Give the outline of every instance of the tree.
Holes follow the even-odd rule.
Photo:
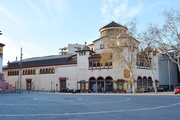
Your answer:
[[[112,61],[114,65],[115,63],[117,65],[124,70],[122,74],[124,75],[124,79],[128,82],[127,83],[132,85],[132,90],[134,94],[135,92],[134,75],[134,68],[136,65],[136,55],[138,51],[138,47],[139,43],[133,36],[134,32],[135,34],[136,21],[132,21],[130,25],[132,25],[132,30],[131,28],[129,32],[128,29],[124,30],[123,30],[116,36],[108,36],[108,39],[104,40],[103,45],[105,49],[106,50],[102,53],[101,54],[101,64],[104,65],[103,61]]]
[[[156,68],[158,64],[157,61],[158,63],[157,56],[158,58],[157,53],[158,53],[157,49],[152,46],[149,44],[148,45],[144,50],[142,48],[141,50],[137,55],[137,63],[138,61],[137,66],[139,63],[140,65],[142,61],[145,65],[144,66],[151,71],[151,77],[153,82],[153,86],[155,94],[157,94],[157,87],[154,75],[154,70],[158,69]]]
[[[144,40],[147,42],[152,44],[157,47],[160,51],[162,53],[167,56],[170,60],[176,64],[177,64],[179,72],[180,72],[180,36],[180,10],[178,10],[170,9],[172,10],[164,11],[162,14],[164,18],[164,22],[163,24],[159,26],[156,24],[151,23],[148,27],[146,31],[142,34],[144,34]]]

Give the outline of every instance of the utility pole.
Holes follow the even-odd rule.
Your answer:
[[[22,52],[22,48],[21,47],[20,60],[20,95],[22,92],[22,54],[23,56]]]

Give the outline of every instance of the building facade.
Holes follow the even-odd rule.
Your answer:
[[[3,67],[3,71],[6,81],[12,84],[17,90],[22,82],[22,89],[25,90],[48,91],[52,91],[53,90],[58,91],[69,88],[69,89],[78,90],[78,89],[82,92],[86,92],[90,90],[93,92],[105,92],[103,91],[112,92],[121,92],[133,89],[132,88],[132,84],[129,83],[131,74],[125,62],[120,64],[119,65],[118,61],[113,60],[113,57],[116,57],[116,53],[112,53],[111,58],[107,60],[102,61],[102,54],[107,51],[111,51],[110,47],[105,45],[105,41],[115,41],[116,44],[124,44],[129,38],[127,32],[129,29],[115,22],[112,22],[107,25],[99,29],[100,34],[100,38],[93,40],[92,44],[86,45],[71,44],[66,48],[61,49],[61,55],[57,55],[38,57],[33,58],[23,59],[22,64],[22,78],[20,82],[20,70],[19,61],[8,62],[8,65]],[[135,46],[131,52],[132,55],[134,55],[131,69],[133,74],[132,76],[134,80],[136,90],[143,88],[148,88],[153,87],[153,82],[159,82],[159,77],[158,54],[155,56],[153,56],[153,51],[148,51],[152,49],[149,45],[143,52],[139,52],[139,43],[136,39],[131,37],[130,41],[132,42],[134,46]],[[123,54],[126,58],[130,53],[126,47],[124,46]],[[155,64],[152,69],[146,60],[149,60]],[[144,52],[149,52],[148,56],[142,56]],[[121,41],[118,39],[122,37]]]
[[[2,71],[3,66],[2,68],[3,54],[3,47],[6,45],[1,43],[0,44],[0,93],[4,93],[4,92],[8,93],[11,92],[15,92],[15,88],[10,84],[4,80],[4,75]],[[0,34],[1,36],[1,32]]]

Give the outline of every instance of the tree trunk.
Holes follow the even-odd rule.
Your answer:
[[[153,85],[155,94],[157,94],[157,89],[156,82],[154,78],[154,74],[152,69],[152,73]]]
[[[135,92],[135,88],[134,79],[132,85],[132,90],[133,94],[137,93]]]

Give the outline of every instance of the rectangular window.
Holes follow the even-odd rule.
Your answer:
[[[109,61],[106,61],[105,63],[105,67],[108,68],[109,66]]]
[[[100,67],[100,60],[97,60],[97,67]]]
[[[92,67],[92,61],[89,61],[89,67]]]
[[[109,61],[109,66],[112,67],[112,61]]]
[[[89,60],[89,69],[94,69],[92,70],[98,69],[96,70],[101,69],[112,69],[112,61],[105,61],[95,60],[91,61],[93,60]]]
[[[105,48],[104,47],[101,43],[100,48],[101,49]]]
[[[97,67],[96,63],[97,65],[97,61],[93,61],[93,67],[97,68],[95,67]]]

